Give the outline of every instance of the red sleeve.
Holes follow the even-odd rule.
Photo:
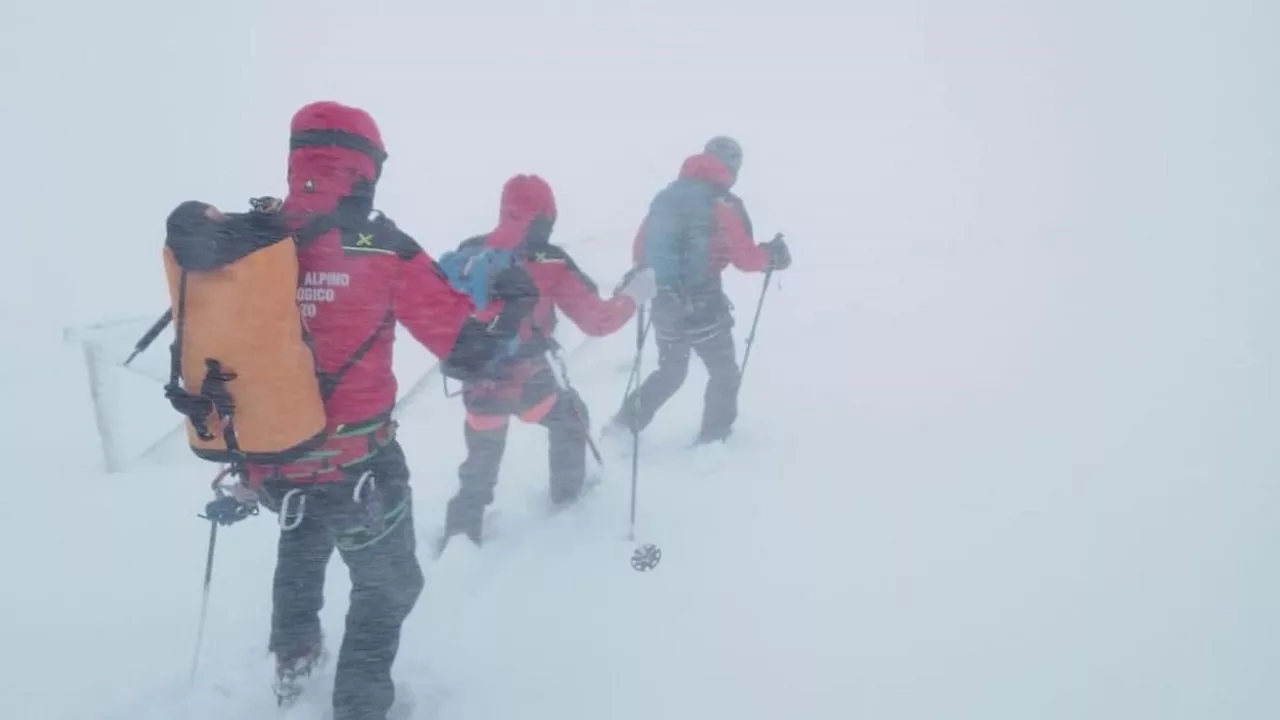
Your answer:
[[[401,260],[394,290],[394,307],[397,320],[406,327],[412,336],[439,359],[443,360],[449,357],[461,328],[475,309],[469,297],[453,289],[448,283],[433,259],[424,252],[419,252]]]
[[[576,265],[566,254],[558,262],[542,264],[552,276],[553,297],[556,305],[587,335],[596,337],[608,335],[618,330],[628,322],[636,310],[635,302],[624,294],[605,300],[599,296],[597,287]]]
[[[740,270],[747,272],[762,272],[769,266],[770,255],[753,241],[737,211],[727,202],[716,202],[715,215],[719,230],[719,238],[731,263]]]

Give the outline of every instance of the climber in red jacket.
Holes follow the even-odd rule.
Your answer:
[[[279,515],[280,525],[269,649],[276,658],[276,690],[283,705],[298,696],[303,681],[326,655],[320,620],[326,568],[335,548],[350,571],[352,593],[333,685],[333,720],[383,720],[396,695],[391,675],[402,624],[422,591],[423,577],[416,555],[409,472],[391,415],[398,390],[391,357],[397,322],[439,359],[448,375],[472,375],[517,329],[510,319],[523,317],[531,309],[521,298],[533,294],[514,277],[504,287],[509,299],[500,317],[476,318],[472,299],[452,288],[436,262],[410,236],[373,208],[374,192],[386,154],[378,127],[366,111],[332,102],[317,102],[302,107],[292,119],[288,160],[288,196],[272,208],[296,239],[299,269],[297,297],[324,393],[328,435],[324,445],[288,466],[245,465],[246,481],[263,505]]]
[[[498,224],[492,232],[465,240],[456,251],[461,255],[485,249],[515,254],[514,271],[531,279],[537,293],[532,311],[520,325],[520,343],[511,349],[507,361],[489,378],[464,382],[463,397],[467,413],[464,431],[469,454],[459,469],[460,488],[448,504],[443,547],[453,535],[464,534],[478,545],[481,541],[483,511],[492,501],[505,446],[509,419],[513,414],[525,422],[541,424],[549,430],[550,496],[555,505],[574,501],[585,484],[589,414],[579,396],[561,386],[546,356],[554,347],[553,335],[560,310],[586,334],[600,337],[617,331],[631,319],[639,305],[651,299],[655,291],[651,270],[630,272],[609,299],[601,299],[597,286],[563,249],[549,241],[558,214],[551,187],[537,175],[518,175],[508,180],[502,191]],[[449,266],[448,255],[441,262]]]

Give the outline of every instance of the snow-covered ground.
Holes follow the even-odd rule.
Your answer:
[[[93,334],[116,364],[165,299],[158,254],[163,215],[189,196],[232,206],[282,186],[286,119],[300,103],[327,96],[370,107],[392,151],[379,203],[434,253],[492,224],[500,182],[513,172],[540,171],[555,185],[563,214],[558,234],[607,291],[625,269],[630,236],[650,196],[711,133],[737,133],[748,153],[740,189],[762,238],[786,230],[797,263],[770,292],[744,387],[739,432],[726,446],[690,451],[705,375],[700,366],[642,441],[638,539],[664,548],[659,568],[639,574],[628,565],[629,462],[609,450],[604,484],[571,513],[539,519],[546,469],[544,433],[517,425],[498,489],[498,537],[482,551],[427,555],[463,454],[460,405],[432,385],[404,412],[402,434],[412,467],[428,588],[408,623],[396,672],[420,719],[874,718],[884,720],[1045,718],[1260,719],[1280,717],[1280,372],[1280,56],[1275,3],[941,3],[886,9],[825,3],[488,6],[428,13],[421,4],[223,3],[194,10],[156,0],[60,8],[28,2],[2,9],[9,173],[2,185],[8,232],[0,362],[0,456],[8,462],[0,513],[0,717],[63,720],[273,718],[266,640],[276,527],[267,515],[220,532],[205,646],[195,687],[187,687],[209,526],[198,519],[214,468],[181,452],[158,452],[118,473],[105,474],[82,350],[62,330],[127,316],[144,319]],[[101,369],[116,438],[135,456],[177,423],[155,380],[108,363]],[[573,352],[570,368],[599,425],[618,405],[635,336],[631,327]],[[335,559],[324,618],[336,648],[349,584]],[[761,278],[727,275],[744,338]],[[396,357],[404,391],[431,363],[402,332]],[[318,718],[326,697],[321,687],[291,717]],[[146,374],[165,372],[160,344],[139,362]]]

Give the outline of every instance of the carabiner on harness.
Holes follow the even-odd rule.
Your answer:
[[[305,516],[305,508],[307,500],[307,496],[300,487],[288,490],[282,499],[278,521],[281,529],[286,532],[296,529],[302,522]],[[298,500],[296,514],[292,520],[288,519],[290,515],[289,509],[291,500],[295,495],[300,496]]]
[[[354,487],[352,498],[355,504],[360,505],[363,501],[362,496],[365,486],[368,485],[371,490],[376,490],[376,479],[372,471],[367,470],[362,473]]]

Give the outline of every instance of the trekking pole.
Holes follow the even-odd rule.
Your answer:
[[[631,427],[633,444],[632,453],[632,466],[630,512],[629,541],[635,541],[635,529],[637,501],[639,458],[639,430],[635,421],[635,416],[638,409],[638,397],[636,402],[632,402],[630,407],[631,417],[629,423]],[[645,308],[643,304],[637,311],[637,326],[639,330],[637,335],[636,354],[632,377],[638,381],[640,374],[644,342],[647,335],[648,325],[645,320]]]
[[[216,545],[218,523],[213,517],[208,517],[210,524],[210,531],[204,575],[200,615],[198,623],[197,638],[190,671],[189,680],[190,684],[194,686],[204,635],[211,584]],[[210,485],[218,497],[222,497],[223,493],[220,489],[220,483],[231,471],[230,465],[219,472]]]
[[[765,274],[763,285],[750,332],[746,341],[742,366],[739,375],[739,384],[741,385],[755,338],[757,326],[760,319],[762,310],[766,295],[773,273],[773,269],[769,269]]]
[[[642,347],[652,322],[652,317],[650,314],[648,322],[645,319],[644,305],[637,309],[637,347]],[[630,395],[634,386],[638,386],[640,373],[639,362],[639,356],[637,355],[636,361],[633,365],[623,397],[622,403],[625,403]]]
[[[158,336],[169,324],[172,320],[172,308],[166,311],[136,343],[133,351],[123,363],[126,367],[139,355],[147,349],[155,340]]]
[[[195,648],[192,661],[189,678],[190,685],[194,687],[203,640],[210,591],[218,525],[216,521],[210,520],[210,532],[203,586],[201,607]]]

